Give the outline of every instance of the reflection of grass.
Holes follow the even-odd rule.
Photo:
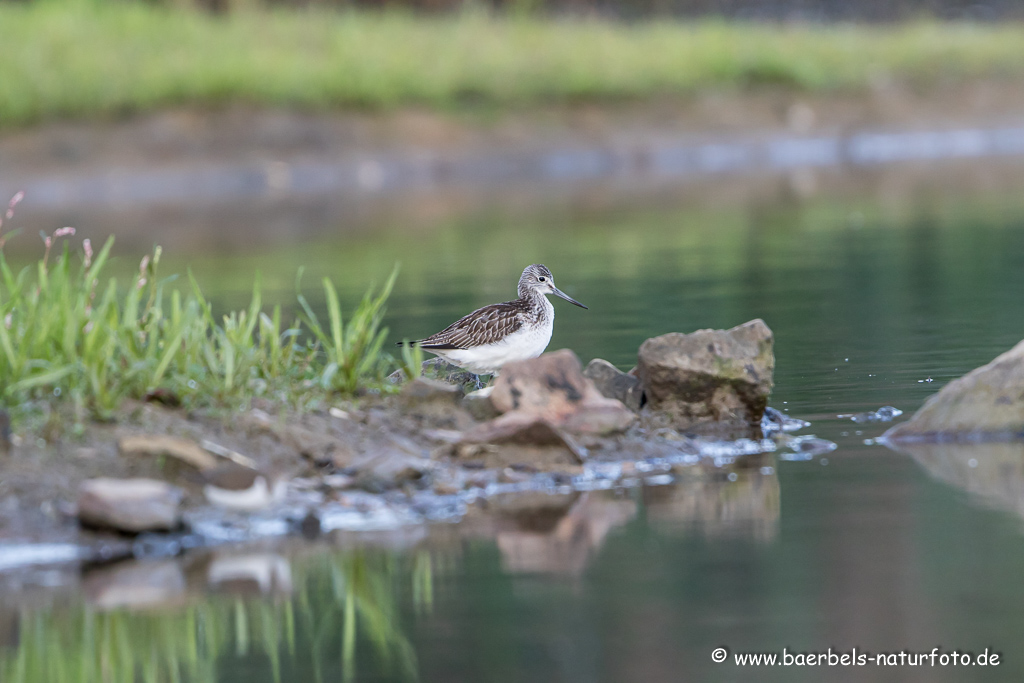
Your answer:
[[[260,394],[281,402],[309,401],[328,391],[354,392],[358,386],[380,381],[392,360],[381,349],[388,330],[381,327],[384,304],[394,283],[395,271],[378,294],[367,292],[357,309],[345,319],[331,280],[324,278],[328,318],[326,331],[300,293],[305,325],[282,326],[281,306],[265,313],[257,280],[248,309],[229,313],[216,320],[196,281],[191,278],[191,293],[183,295],[156,277],[161,249],[143,259],[139,272],[124,293],[113,278],[101,285],[101,275],[113,240],[94,256],[88,245],[79,265],[67,247],[52,263],[49,258],[55,235],[46,237],[46,255],[32,267],[15,273],[0,254],[0,402],[20,407],[33,399],[70,398],[80,415],[87,410],[102,417],[113,413],[124,398],[157,395],[163,400],[233,406]]]
[[[279,602],[212,599],[176,612],[94,612],[86,607],[69,613],[53,610],[30,613],[22,618],[18,649],[6,653],[0,650],[0,681],[7,683],[96,683],[193,681],[197,683],[218,681],[224,667],[244,658],[266,658],[269,668],[265,681],[322,681],[347,680],[354,680],[357,670],[357,641],[371,643],[382,666],[400,680],[416,680],[416,654],[400,629],[397,594],[408,571],[398,560],[383,554],[355,553],[314,558],[296,571],[298,592],[291,600]],[[422,568],[430,563],[417,558],[410,577],[414,585],[431,580]]]
[[[180,103],[252,102],[279,105],[384,107],[418,102],[447,107],[466,101],[499,104],[581,99],[642,97],[660,93],[689,93],[709,87],[779,84],[806,89],[857,88],[890,78],[918,83],[961,81],[982,76],[1018,76],[1024,73],[1024,34],[1015,26],[922,23],[896,27],[727,24],[715,21],[684,23],[660,20],[623,25],[599,20],[555,21],[524,17],[499,19],[478,12],[427,18],[395,13],[307,11],[240,11],[224,18],[158,7],[150,3],[44,1],[0,4],[0,23],[4,28],[4,60],[0,61],[0,123],[23,123],[46,117],[121,113]]]

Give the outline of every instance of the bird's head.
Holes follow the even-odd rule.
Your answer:
[[[542,264],[533,264],[524,269],[518,285],[518,290],[520,297],[525,297],[534,292],[541,295],[554,294],[586,310],[586,306],[571,298],[556,287],[550,270]]]

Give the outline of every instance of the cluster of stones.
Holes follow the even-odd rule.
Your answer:
[[[625,373],[606,361],[596,358],[585,367],[571,350],[552,351],[537,358],[505,365],[491,387],[466,394],[463,389],[476,378],[437,359],[424,363],[424,375],[403,385],[399,394],[397,411],[383,412],[379,419],[416,424],[404,437],[393,430],[365,425],[338,408],[329,414],[347,426],[348,441],[324,434],[312,445],[302,442],[300,430],[292,426],[278,440],[298,440],[294,450],[319,468],[325,459],[336,473],[320,477],[316,485],[378,492],[407,485],[418,486],[432,474],[471,466],[489,470],[577,472],[594,447],[612,451],[623,435],[641,440],[660,430],[739,437],[758,431],[772,385],[774,360],[772,333],[762,321],[755,320],[729,330],[703,330],[689,334],[668,334],[645,341],[639,350],[637,366]],[[86,525],[129,532],[173,529],[181,525],[182,490],[158,480],[100,480],[84,481],[78,501],[79,520]],[[122,439],[118,450],[125,456],[135,453],[170,456],[203,473],[215,471],[217,449],[174,437],[148,435]],[[366,420],[379,409],[367,408]],[[279,429],[267,419],[265,429]],[[229,452],[236,461],[246,456]]]
[[[675,431],[745,437],[759,428],[772,386],[774,362],[772,333],[762,320],[756,320],[728,330],[703,330],[688,334],[672,333],[646,340],[639,349],[637,366],[625,373],[604,359],[594,359],[584,368],[572,350],[549,351],[536,359],[506,363],[492,387],[473,392],[460,399],[462,377],[457,369],[435,360],[423,364],[430,375],[406,384],[402,394],[411,402],[424,402],[431,396],[457,401],[483,422],[462,433],[451,452],[459,459],[475,459],[487,467],[526,463],[542,469],[581,463],[586,456],[586,444],[636,428],[648,431],[667,428]]]

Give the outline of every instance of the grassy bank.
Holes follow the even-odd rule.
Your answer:
[[[213,104],[236,102],[316,108],[343,107],[389,107],[416,104],[450,108],[464,103],[501,105],[561,101],[637,98],[662,94],[686,94],[710,88],[774,84],[809,90],[863,88],[887,79],[923,87],[974,78],[1024,76],[1024,26],[923,23],[900,26],[783,26],[656,20],[627,25],[594,20],[562,21],[528,18],[500,19],[475,11],[456,16],[420,18],[398,13],[330,12],[324,10],[241,12],[221,17],[138,4],[44,0],[36,3],[0,3],[3,48],[0,52],[0,125],[11,126],[49,118],[111,115],[184,103]]]
[[[173,405],[237,409],[257,397],[302,411],[335,394],[385,387],[384,377],[399,363],[383,349],[388,330],[381,325],[385,303],[394,284],[396,270],[378,291],[369,290],[354,311],[344,311],[331,279],[321,280],[327,319],[321,320],[298,288],[296,308],[302,312],[294,322],[284,321],[281,306],[264,310],[258,277],[247,309],[216,316],[192,274],[179,287],[175,277],[159,278],[160,247],[142,259],[137,274],[125,284],[103,274],[114,239],[95,252],[87,239],[80,250],[71,251],[65,239],[75,230],[64,228],[44,237],[44,258],[17,271],[8,265],[0,246],[0,405],[27,414],[44,404],[71,404],[77,421],[112,416],[126,399],[150,399]],[[406,372],[418,375],[419,350],[403,349]]]

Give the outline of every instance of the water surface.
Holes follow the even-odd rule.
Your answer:
[[[306,265],[306,289],[330,273],[353,304],[371,279],[381,283],[396,261],[403,267],[387,318],[393,340],[430,334],[476,306],[513,297],[518,273],[531,262],[548,264],[562,290],[590,306],[588,312],[557,301],[553,348],[570,347],[585,361],[600,356],[628,370],[644,338],[671,331],[729,327],[759,316],[775,331],[777,371],[772,405],[814,423],[805,431],[837,442],[838,450],[803,462],[764,456],[731,480],[723,476],[620,491],[589,492],[553,502],[540,517],[508,512],[495,523],[333,539],[331,548],[260,549],[242,552],[252,585],[247,595],[215,580],[208,594],[145,610],[117,608],[117,567],[86,576],[86,589],[0,612],[0,681],[407,681],[917,681],[1022,680],[1024,671],[1018,636],[1024,628],[1023,452],[951,450],[907,455],[866,443],[887,425],[857,423],[836,416],[891,405],[910,413],[940,386],[1024,339],[1024,205],[1019,192],[952,192],[889,201],[884,195],[824,196],[731,204],[684,201],[651,207],[551,208],[523,214],[477,211],[423,231],[388,222],[375,231],[227,258],[187,256],[222,306],[244,304],[254,269],[261,271],[271,299],[290,301],[296,266]],[[994,650],[1002,656],[999,667],[915,668],[846,667],[744,668],[710,659],[719,645],[735,652],[811,651]],[[206,559],[178,570],[183,585],[215,574]],[[169,569],[159,562],[144,567],[148,577]]]

